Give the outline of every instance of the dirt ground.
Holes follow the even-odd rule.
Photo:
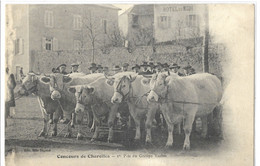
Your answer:
[[[123,137],[118,134],[115,134],[116,142],[112,143],[106,143],[106,133],[103,134],[98,141],[92,142],[90,141],[92,134],[87,126],[85,124],[84,140],[76,140],[77,129],[73,129],[73,134],[72,138],[64,138],[66,131],[66,125],[62,124],[58,124],[58,137],[51,137],[49,134],[47,138],[37,137],[43,126],[43,120],[36,97],[32,96],[27,97],[23,97],[16,101],[16,107],[11,112],[12,118],[7,120],[8,124],[5,133],[5,151],[6,157],[13,152],[23,155],[26,154],[31,154],[26,152],[40,151],[55,152],[75,152],[97,150],[101,150],[104,152],[133,152],[156,153],[166,153],[175,156],[181,155],[194,156],[208,156],[216,154],[219,150],[224,141],[220,139],[212,137],[209,139],[201,139],[198,134],[192,132],[191,139],[191,150],[188,152],[183,152],[182,147],[184,139],[184,134],[179,135],[175,134],[173,147],[168,149],[164,148],[167,138],[167,131],[153,130],[153,145],[148,147],[141,143],[132,144],[131,148],[122,145]],[[36,155],[40,155],[42,153],[36,153]]]

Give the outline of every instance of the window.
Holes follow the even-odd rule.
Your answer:
[[[80,15],[74,15],[73,24],[73,29],[76,30],[81,30],[82,26],[82,19]]]
[[[44,21],[45,27],[47,27],[52,28],[54,23],[53,16],[53,12],[51,11],[45,11]]]
[[[133,15],[132,20],[132,25],[133,27],[138,26],[138,15]]]
[[[74,50],[80,50],[81,46],[82,45],[80,40],[74,40]]]
[[[194,27],[198,26],[198,17],[195,15],[187,15],[186,18],[186,26],[189,27]]]
[[[103,20],[103,23],[104,33],[107,34],[107,20]]]
[[[158,25],[159,27],[164,29],[172,27],[171,26],[171,17],[169,16],[159,16],[158,19]]]
[[[19,55],[23,54],[24,46],[24,42],[22,38],[19,38],[15,40],[15,55]]]
[[[53,51],[57,51],[58,49],[58,40],[56,38],[48,37],[43,37],[42,40],[42,46],[43,50]]]
[[[52,39],[46,39],[45,44],[46,51],[47,50],[52,50]]]

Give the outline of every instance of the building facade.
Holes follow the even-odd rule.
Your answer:
[[[170,41],[181,39],[186,39],[197,38],[202,36],[205,30],[205,23],[206,5],[188,4],[156,4],[154,5],[135,5],[119,16],[119,26],[125,37],[129,42],[133,42],[137,45],[141,45],[144,43],[150,45],[152,44]],[[138,41],[132,41],[134,40],[142,40],[146,42]]]
[[[204,35],[205,29],[205,23],[206,5],[183,4],[161,4],[159,5],[154,5],[154,37],[156,42],[163,42],[181,39],[186,39],[197,38]]]
[[[111,42],[108,36],[118,25],[118,11],[120,9],[112,5],[8,5],[9,11],[6,15],[10,15],[6,20],[8,28],[13,30],[15,34],[15,39],[13,42],[14,47],[13,49],[12,68],[12,72],[18,73],[18,72],[22,66],[25,73],[31,70],[34,65],[34,53],[37,51],[45,51],[49,52],[53,51],[76,50],[96,49],[107,45]],[[12,22],[12,25],[8,25],[8,22]]]
[[[140,5],[135,5],[127,10],[119,16],[119,27],[125,37],[129,43],[134,43],[132,44],[141,46],[140,45],[144,46],[145,45],[149,45],[152,43],[153,35],[154,12],[154,5],[146,5],[148,4],[143,5],[139,4]]]

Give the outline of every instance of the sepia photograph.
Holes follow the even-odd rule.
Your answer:
[[[4,40],[1,45],[4,50],[4,67],[2,67],[5,81],[0,83],[4,90],[0,97],[4,100],[3,120],[4,158],[6,166],[41,165],[152,165],[232,165],[247,166],[254,165],[254,106],[255,4],[236,4],[178,3],[138,3],[134,4],[96,3],[88,4],[84,3],[64,4],[40,3],[22,4],[5,2],[1,4],[4,11]]]

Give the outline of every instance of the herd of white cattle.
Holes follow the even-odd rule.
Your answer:
[[[23,80],[22,85],[18,92],[21,95],[35,94],[38,98],[41,110],[44,117],[44,126],[39,136],[44,136],[48,133],[47,126],[49,119],[49,115],[53,113],[53,129],[51,133],[52,137],[57,135],[57,123],[62,112],[65,119],[71,120],[65,137],[70,137],[72,133],[72,127],[76,121],[78,130],[77,139],[83,138],[82,123],[84,114],[92,111],[94,119],[92,129],[95,128],[92,140],[97,139],[100,131],[100,120],[106,116],[109,130],[108,137],[109,142],[113,140],[113,128],[115,120],[122,103],[127,103],[131,117],[134,120],[136,131],[134,140],[141,140],[141,121],[142,117],[146,117],[145,127],[146,135],[145,143],[152,143],[152,139],[151,128],[157,111],[161,111],[166,122],[168,131],[168,138],[165,146],[172,146],[174,125],[184,122],[183,129],[185,136],[183,149],[190,150],[190,136],[192,129],[192,125],[196,117],[200,117],[202,122],[202,136],[205,137],[207,133],[207,115],[211,113],[215,107],[218,107],[222,96],[222,88],[220,80],[216,76],[206,73],[200,73],[185,77],[181,77],[173,73],[163,73],[155,74],[150,77],[146,77],[132,72],[122,72],[111,76],[107,76],[101,73],[92,74],[86,75],[82,73],[74,73],[67,75],[56,73],[48,75],[37,75],[29,72]]]

